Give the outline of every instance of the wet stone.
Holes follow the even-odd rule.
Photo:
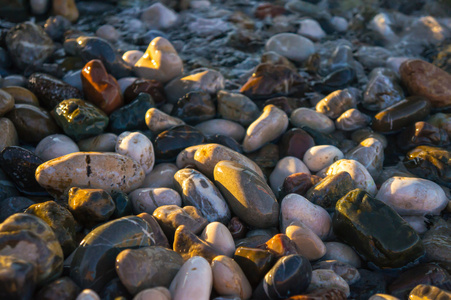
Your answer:
[[[335,129],[334,122],[330,118],[323,114],[311,109],[302,107],[297,109],[293,111],[290,117],[291,122],[295,127],[302,128],[302,126],[307,126],[313,128],[318,131],[327,134],[332,133]]]
[[[306,173],[294,173],[294,174],[287,176],[284,181],[279,193],[279,197],[284,197],[289,194],[294,193],[303,196],[314,186],[321,181],[321,178],[315,175],[311,175]]]
[[[252,286],[254,287],[258,285],[265,275],[271,268],[275,262],[275,257],[270,251],[266,250],[252,248],[242,247],[238,247],[235,252],[233,259],[241,268]]]
[[[36,106],[40,106],[39,100],[38,99],[34,93],[27,89],[23,87],[19,86],[7,86],[9,87],[4,87],[1,89],[11,95],[14,99],[15,104],[28,104]]]
[[[182,206],[182,200],[179,194],[175,190],[168,188],[160,188],[140,188],[136,189],[128,195],[132,204],[134,214],[145,212],[151,214],[159,207],[169,205]]]
[[[201,132],[195,128],[191,126],[187,125],[179,125],[165,131],[159,134],[155,140],[154,144],[155,154],[156,158],[160,160],[174,160],[180,151],[188,147],[195,145],[201,144],[204,142],[205,138]]]
[[[284,256],[285,256],[293,254],[298,254],[298,250],[296,244],[286,235],[281,233],[275,235],[263,245],[260,246],[262,249],[271,251],[275,256],[278,259]]]
[[[14,108],[15,100],[12,95],[2,89],[0,89],[0,117],[2,116]]]
[[[206,226],[201,235],[201,238],[211,245],[214,248],[222,254],[227,256],[232,257],[235,251],[235,243],[231,234],[227,227],[223,224],[219,222],[211,222]]]
[[[145,120],[146,124],[150,131],[157,134],[169,129],[175,126],[186,124],[178,118],[171,116],[156,108],[151,108],[147,110],[145,116]]]
[[[146,93],[150,95],[154,101],[156,105],[160,105],[167,101],[164,92],[163,86],[161,82],[155,80],[142,78],[138,78],[129,86],[125,89],[124,93],[124,97],[125,105],[133,101],[138,97],[140,93]]]
[[[131,201],[127,194],[121,191],[114,190],[109,193],[112,198],[115,205],[115,209],[112,215],[111,216],[112,219],[114,219],[130,215],[133,213],[133,210]]]
[[[74,281],[68,277],[62,277],[54,281],[41,288],[36,294],[36,300],[64,300],[75,299],[80,292],[80,288],[76,285]]]
[[[258,150],[252,153],[247,154],[247,157],[251,159],[255,163],[258,168],[258,173],[267,178],[269,178],[279,160],[280,155],[279,152],[279,148],[276,144],[268,143]]]
[[[395,104],[405,98],[403,90],[398,81],[397,74],[393,71],[389,69],[383,68],[376,68],[370,73],[369,77],[369,81],[363,96],[363,100],[362,105],[367,109],[373,111],[380,111],[386,108]]]
[[[253,121],[257,119],[260,113],[260,112],[257,106],[254,102],[244,95],[236,93],[232,93],[222,90],[217,93],[218,105],[218,113],[225,119],[237,122],[244,126],[250,125]]]
[[[434,261],[449,263],[451,261],[448,254],[451,248],[451,228],[450,223],[443,220],[435,218],[432,227],[424,234],[423,238],[423,242],[425,246],[426,250],[426,255],[429,260]]]
[[[0,222],[2,222],[7,218],[12,215],[16,213],[21,213],[25,211],[28,207],[34,204],[35,204],[35,202],[25,197],[15,196],[11,196],[13,197],[7,197],[1,200],[0,203]]]
[[[8,256],[0,255],[0,267],[2,271],[0,274],[0,297],[4,299],[32,299],[33,293],[36,286],[37,272],[35,265],[31,262],[12,256]]]
[[[245,225],[238,217],[234,216],[230,221],[228,224],[228,228],[233,238],[236,239],[244,238],[247,232],[247,228]]]
[[[216,108],[209,94],[205,92],[201,91],[193,91],[186,94],[176,102],[170,115],[180,119],[188,124],[193,125],[212,119],[216,113]]]
[[[316,263],[312,266],[313,270],[322,269],[326,269],[334,271],[334,272],[345,280],[348,285],[351,285],[360,280],[360,275],[357,269],[350,265],[345,263],[333,260],[327,260]]]
[[[79,149],[82,151],[99,152],[114,152],[117,141],[118,135],[111,133],[104,133],[93,137],[80,140],[78,142]]]
[[[285,179],[289,176],[293,174],[300,173],[310,174],[310,172],[305,164],[300,160],[294,157],[287,156],[278,161],[273,171],[269,177],[270,187],[276,195],[282,187]]]
[[[317,112],[323,113],[327,116],[332,119],[336,119],[343,113],[347,110],[356,107],[357,101],[352,93],[346,89],[344,90],[338,90],[333,92],[322,99],[317,103],[315,107]]]
[[[120,299],[122,300],[127,299],[132,297],[120,280],[118,276],[110,281],[105,285],[103,290],[100,294],[101,299],[109,300]]]
[[[360,299],[365,299],[369,298],[373,295],[379,293],[386,293],[386,283],[383,274],[374,272],[364,269],[358,269],[359,273],[360,273],[361,277],[359,281],[350,286],[350,293],[351,291],[350,297]]]
[[[397,144],[400,149],[405,150],[409,150],[416,147],[421,145],[432,146],[445,147],[449,145],[450,143],[449,135],[445,129],[441,129],[432,125],[429,123],[422,121],[414,124],[408,127],[399,134],[397,140]]]
[[[350,296],[350,290],[349,286],[343,278],[336,274],[333,270],[327,269],[316,269],[318,270],[313,270],[312,275],[311,283],[309,286],[307,291],[312,292],[320,288],[332,288],[340,290],[344,292],[346,296]]]
[[[76,88],[50,75],[43,73],[34,73],[29,77],[28,84],[28,89],[35,94],[38,98],[41,105],[50,110],[51,110],[56,106],[62,101],[67,99],[76,98],[81,98],[81,92]]]
[[[174,174],[180,169],[174,164],[170,163],[161,163],[155,165],[151,172],[147,174],[141,187],[142,188],[157,188],[159,187],[175,189],[173,181]]]
[[[151,141],[143,134],[139,132],[133,132],[125,131],[118,136],[117,143],[115,148],[115,152],[120,154],[125,155],[130,157],[140,164],[146,174],[150,173],[152,171],[155,161],[155,157],[153,145]]]
[[[252,294],[252,289],[248,280],[238,264],[232,259],[226,256],[221,255],[214,258],[211,265],[213,276],[213,286],[215,291],[220,295],[233,295],[241,299],[249,299]]]
[[[108,118],[105,113],[93,105],[83,100],[74,98],[62,101],[57,105],[51,113],[58,124],[64,131],[69,136],[77,141],[83,139],[103,133],[108,124]]]
[[[314,291],[303,295],[296,295],[286,299],[291,300],[320,300],[324,299],[337,300],[343,300],[348,299],[346,295],[342,290],[334,288],[319,288]]]
[[[317,260],[324,256],[326,252],[326,248],[324,244],[315,232],[311,229],[303,222],[298,220],[292,222],[286,227],[285,232],[288,237],[293,241],[296,246],[298,253],[303,256],[307,259],[311,261]]]
[[[430,300],[449,299],[451,298],[451,293],[447,291],[431,285],[423,284],[419,284],[411,291],[409,295],[409,299],[415,300],[424,299]]]
[[[367,126],[370,122],[372,118],[367,115],[363,114],[363,113],[356,109],[353,108],[346,111],[336,119],[335,124],[336,128],[340,130],[347,131],[353,131],[360,128]]]
[[[378,178],[378,177],[382,170],[384,159],[384,149],[382,143],[378,139],[372,138],[367,138],[354,148],[349,150],[346,154],[346,158],[358,161],[364,166],[373,178]]]
[[[14,125],[9,119],[5,118],[0,118],[0,151],[1,151],[5,148],[11,146],[17,146],[19,143],[18,135]]]

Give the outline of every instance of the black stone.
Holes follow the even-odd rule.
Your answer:
[[[184,149],[188,147],[201,144],[205,142],[205,136],[197,129],[191,126],[187,125],[180,125],[174,127],[159,134],[156,138],[154,144],[155,155],[157,159],[162,160],[170,161],[175,159],[178,154]]]

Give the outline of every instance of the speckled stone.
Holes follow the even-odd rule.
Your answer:
[[[129,195],[133,208],[134,213],[137,214],[144,212],[151,214],[159,207],[169,205],[182,206],[182,200],[179,194],[175,190],[168,188],[158,187],[156,188],[140,188],[136,189],[132,192]]]
[[[139,132],[131,132],[125,131],[119,135],[117,141],[115,149],[117,153],[131,157],[133,159],[140,164],[146,174],[149,174],[152,170],[155,162],[155,158],[154,149],[151,141],[143,134]]]

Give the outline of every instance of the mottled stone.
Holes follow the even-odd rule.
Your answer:
[[[312,266],[313,270],[320,269],[326,269],[334,271],[334,272],[345,280],[348,285],[351,285],[359,280],[360,280],[360,274],[357,269],[350,265],[336,260],[325,260],[315,264]]]
[[[343,113],[347,110],[355,107],[357,100],[353,94],[349,90],[345,89],[346,90],[338,90],[333,92],[322,99],[317,103],[315,107],[317,112],[324,114],[330,118],[335,119],[339,117]]]
[[[421,145],[434,146],[445,147],[449,145],[450,141],[449,136],[446,130],[434,126],[426,122],[421,121],[414,124],[408,127],[399,134],[397,140],[397,144],[400,149],[405,150],[409,150],[417,146]]]
[[[32,299],[33,293],[36,286],[37,274],[37,268],[33,263],[13,256],[9,256],[0,255],[0,297],[3,299]]]
[[[117,153],[131,157],[133,159],[140,164],[146,174],[150,173],[152,171],[155,161],[155,156],[153,146],[151,141],[143,134],[139,132],[130,132],[126,131],[118,136],[117,143],[115,149]]]
[[[173,240],[174,234],[178,227],[184,225],[186,229],[195,234],[199,233],[207,226],[208,222],[206,219],[201,216],[196,208],[192,206],[186,206],[182,208],[176,205],[165,205],[160,207],[159,207],[154,211],[153,215],[158,222],[168,238],[171,242]]]
[[[162,83],[155,80],[142,78],[138,78],[130,85],[125,89],[124,94],[124,99],[126,104],[130,103],[138,97],[140,93],[145,93],[150,94],[156,105],[160,105],[164,103],[166,99]]]
[[[184,225],[180,225],[175,232],[174,238],[173,249],[182,256],[185,261],[191,258],[196,256],[200,256],[204,258],[210,263],[217,256],[222,253],[213,247],[208,243],[198,237],[192,232]]]
[[[351,177],[354,182],[356,187],[362,189],[366,191],[371,195],[375,195],[377,193],[377,189],[373,179],[366,168],[362,164],[355,160],[342,159],[335,162],[330,166],[328,168],[326,174],[328,176],[337,174],[344,171],[348,173]]]
[[[68,277],[64,276],[48,284],[39,290],[36,294],[36,300],[68,300],[75,299],[80,292],[80,288],[76,285],[74,281]]]
[[[335,122],[335,125],[337,129],[345,131],[353,131],[360,128],[367,126],[370,122],[372,118],[365,114],[364,114],[358,110],[353,108],[346,111],[337,118]]]
[[[225,119],[237,122],[244,126],[248,126],[258,118],[260,112],[257,106],[254,102],[244,95],[237,93],[232,93],[222,90],[217,93],[218,107],[218,113]]]
[[[349,297],[350,293],[349,285],[347,284],[345,280],[338,275],[332,270],[327,270],[319,269],[314,271],[313,269],[311,282],[308,288],[307,292],[312,292],[320,288],[333,288],[338,289],[344,292],[347,297]]]
[[[193,125],[197,124],[201,122],[209,120],[215,117],[216,113],[216,107],[211,97],[207,92],[201,91],[191,91],[186,94],[177,101],[174,106],[172,110],[171,115],[182,120],[187,123]]]
[[[158,207],[166,205],[172,205],[181,206],[182,202],[180,195],[174,190],[169,188],[160,188],[140,188],[136,189],[131,193],[129,195],[133,208],[134,213],[137,214],[144,212],[151,214],[155,211]]]
[[[434,286],[430,285],[423,284],[419,284],[411,291],[408,297],[412,300],[418,300],[422,299],[433,300],[439,300],[441,299],[446,300],[451,298],[451,293],[445,290],[440,289]]]
[[[77,144],[71,139],[67,136],[62,134],[53,134],[55,135],[50,135],[41,140],[36,147],[35,154],[39,157],[44,161],[46,161],[66,155],[75,152],[79,152],[79,148]]]
[[[378,139],[374,138],[367,138],[354,148],[349,150],[346,154],[346,159],[354,160],[359,162],[366,168],[370,175],[374,178],[378,178],[378,177],[382,170],[384,159],[384,150],[383,145]]]

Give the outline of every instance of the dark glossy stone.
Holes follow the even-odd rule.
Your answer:
[[[53,201],[46,201],[46,202],[34,204],[28,207],[25,212],[26,213],[32,214],[42,219],[52,228],[62,248],[65,257],[69,256],[76,247],[76,223],[74,217],[69,211],[69,210]]]
[[[398,82],[398,75],[390,69],[384,68],[376,68],[369,74],[369,81],[363,96],[363,100],[362,104],[366,109],[374,111],[379,111],[391,106],[404,99],[404,93],[402,88]]]
[[[167,238],[155,217],[147,213],[143,213],[136,215],[139,217],[143,219],[147,222],[150,227],[150,231],[153,233],[154,241],[155,246],[160,246],[166,248],[170,248],[170,246]]]
[[[247,228],[245,225],[238,217],[234,216],[229,222],[228,224],[228,228],[233,238],[236,239],[244,238],[247,232]]]
[[[75,250],[71,265],[70,276],[82,289],[89,288],[99,292],[106,283],[115,277],[115,260],[117,255],[123,250],[154,245],[149,224],[141,218],[134,216],[128,216],[108,222],[94,229],[84,238],[79,247]]]
[[[334,211],[337,201],[347,194],[347,193],[356,188],[356,185],[350,174],[344,171],[337,174],[328,176],[307,191],[305,195],[306,198],[313,203],[319,205],[329,211]]]
[[[305,257],[295,254],[281,257],[265,276],[263,280],[253,294],[253,297],[259,299],[285,299],[293,295],[297,295],[306,290],[310,283],[312,278],[312,268],[309,261]]]
[[[71,22],[62,16],[56,15],[57,16],[52,16],[47,19],[44,25],[44,30],[48,35],[51,38],[56,41],[61,41],[63,37],[65,32],[70,28],[71,24]]]
[[[33,263],[11,256],[0,255],[0,299],[20,300],[19,299],[27,300],[32,298],[36,284],[37,276],[37,270]]]
[[[429,114],[431,106],[430,102],[426,99],[421,97],[409,97],[383,110],[374,116],[372,123],[373,130],[386,133],[389,133],[397,131],[418,121],[422,121]]]
[[[9,30],[6,36],[5,40],[8,50],[15,65],[21,69],[24,69],[29,66],[35,64],[41,64],[51,56],[55,49],[53,42],[50,38],[40,26],[32,22],[26,22],[17,25]]]
[[[10,197],[2,200],[0,202],[0,222],[2,222],[7,218],[12,215],[16,213],[21,213],[25,211],[28,207],[34,204],[35,204],[35,202],[25,197],[15,196],[14,197]]]
[[[132,295],[128,292],[126,288],[122,283],[119,278],[115,278],[111,280],[111,281],[107,283],[102,291],[99,295],[100,296],[102,300],[121,300],[132,299]]]
[[[140,93],[146,93],[150,95],[153,99],[156,105],[160,106],[166,102],[166,99],[162,83],[155,80],[147,79],[143,78],[139,78],[133,82],[130,86],[128,86],[124,92],[124,99],[126,104],[130,103],[138,97]]]
[[[61,101],[72,98],[81,98],[82,96],[81,92],[76,88],[50,75],[42,73],[34,73],[29,77],[28,84],[28,89],[34,93],[38,98],[41,105],[50,110],[51,110],[61,102]]]
[[[18,190],[16,189],[14,185],[9,179],[5,173],[0,169],[0,202],[8,198],[20,195]]]
[[[356,189],[347,194],[338,201],[333,219],[333,229],[335,234],[346,243],[351,246],[362,256],[368,261],[380,268],[403,268],[416,261],[425,254],[425,248],[420,238],[413,228],[390,207],[381,201],[370,197],[364,190]]]
[[[145,289],[161,286],[168,287],[175,276],[185,261],[180,254],[172,250],[156,246],[137,249],[128,249],[121,252],[116,259],[116,271],[121,281],[130,293],[134,295]]]
[[[244,247],[238,247],[235,252],[233,259],[237,262],[245,274],[250,283],[253,287],[257,286],[264,276],[270,270],[273,265],[275,261],[275,257],[270,251],[266,250]]]
[[[427,284],[435,286],[442,289],[449,290],[451,289],[451,277],[449,273],[444,269],[437,265],[432,263],[426,264],[421,264],[417,266],[413,267],[399,275],[399,277],[388,286],[388,290],[389,294],[402,299],[406,299],[411,291],[419,284]]]
[[[68,191],[68,205],[70,210],[73,214],[77,221],[86,227],[91,228],[100,223],[102,223],[108,220],[115,210],[115,205],[110,195],[105,191],[101,189],[86,189],[74,187]]]
[[[175,232],[174,238],[173,249],[182,256],[185,261],[195,256],[200,256],[204,258],[211,264],[212,260],[217,256],[223,254],[214,248],[208,243],[197,236],[184,225],[180,225]]]
[[[443,148],[427,146],[418,146],[407,153],[403,163],[407,170],[417,176],[434,181],[451,189],[451,173],[450,169],[451,165],[451,152]]]
[[[145,118],[145,113],[149,109],[155,107],[155,102],[150,94],[144,93],[140,93],[136,99],[130,103],[116,110],[110,114],[109,119],[109,127],[113,133],[119,134],[125,131],[131,131],[142,130],[147,129]]]
[[[19,146],[11,146],[3,149],[0,153],[0,167],[11,179],[20,192],[27,195],[40,196],[45,196],[49,194],[39,185],[35,178],[35,172],[38,166],[44,162],[32,152]]]
[[[276,227],[278,223],[279,205],[275,196],[270,188],[260,175],[238,163],[230,161],[222,161],[217,163],[214,169],[214,177],[215,183],[223,195],[229,205],[232,212],[249,225],[261,228]]]
[[[213,119],[216,113],[216,108],[211,98],[210,94],[203,91],[193,91],[186,94],[181,98],[177,102],[174,106],[171,115],[179,118],[188,124],[195,125],[201,122]]]
[[[321,181],[321,178],[315,175],[311,175],[306,173],[296,173],[286,177],[284,181],[281,189],[279,193],[279,198],[281,199],[287,195],[293,193],[298,194],[304,197],[308,190]]]
[[[240,247],[255,248],[261,249],[258,247],[260,247],[271,239],[271,237],[265,234],[260,234],[262,235],[255,235],[243,238],[235,241],[235,244],[236,248]]]
[[[343,89],[349,86],[356,78],[356,73],[354,69],[350,67],[346,67],[335,71],[329,74],[325,77],[318,83],[314,87],[316,91],[323,93],[330,93],[339,89]]]
[[[447,300],[451,299],[451,292],[444,290],[440,289],[437,287],[431,285],[421,284],[417,286],[409,293],[408,299],[413,300]]]
[[[339,146],[340,142],[339,141],[335,136],[331,134],[327,134],[316,130],[307,126],[301,126],[301,129],[308,133],[313,139],[316,145],[328,145]]]
[[[218,134],[214,135],[205,137],[207,138],[207,143],[211,143],[218,144],[225,146],[239,153],[243,153],[242,147],[240,143],[239,143],[233,138],[228,136]]]
[[[179,152],[188,147],[201,144],[205,142],[205,138],[203,134],[197,129],[191,126],[187,125],[178,125],[180,126],[175,126],[168,130],[164,131],[157,136],[154,143],[155,155],[157,159],[164,160],[174,160],[179,153]]]
[[[293,254],[298,254],[298,253],[296,245],[287,235],[281,233],[275,235],[269,240],[258,248],[271,251],[277,259],[281,258],[281,257]]]
[[[268,63],[258,64],[252,75],[245,84],[241,87],[240,92],[252,99],[267,99],[279,96],[302,96],[308,89],[305,80],[298,74],[288,67],[281,65],[275,65]]]
[[[361,277],[359,281],[354,284],[350,286],[350,298],[358,300],[365,300],[369,299],[373,295],[378,293],[385,294],[386,292],[386,282],[383,274],[374,272],[364,269],[358,269]]]
[[[279,160],[280,155],[279,154],[279,147],[275,144],[269,143],[271,144],[267,144],[258,150],[252,153],[249,153],[247,156],[258,165],[266,177],[268,178]]]
[[[37,143],[45,137],[49,135],[60,133],[61,131],[57,124],[48,112],[42,108],[27,104],[16,104],[13,110],[7,113],[6,117],[12,121],[21,141],[32,143]]]
[[[130,215],[134,214],[133,213],[133,207],[131,202],[127,194],[121,191],[113,191],[111,192],[110,193],[110,197],[111,196],[115,205],[115,209],[112,215],[111,216],[112,219],[114,219]]]
[[[297,108],[302,107],[310,107],[310,103],[308,103],[308,100],[296,98],[284,97],[278,97],[270,99],[269,99],[264,102],[263,107],[272,104],[284,111],[289,117],[293,111]]]
[[[444,147],[450,145],[450,140],[447,131],[434,126],[427,122],[421,121],[414,124],[408,127],[399,134],[396,140],[399,148],[405,151],[421,145],[433,146]]]
[[[27,89],[23,87],[19,86],[9,86],[7,87],[3,87],[2,90],[7,92],[9,94],[14,98],[14,103],[17,104],[29,104],[35,106],[39,106],[39,101],[37,97],[34,93]]]
[[[279,152],[281,157],[289,156],[293,156],[298,158],[302,160],[306,151],[311,147],[315,146],[315,141],[307,132],[302,129],[297,128],[293,128],[284,133],[279,143]]]
[[[63,129],[66,134],[76,140],[82,139],[101,134],[108,125],[108,116],[99,109],[93,105],[80,99],[69,99],[61,102],[51,113],[57,122]]]
[[[36,300],[72,300],[76,298],[81,291],[79,287],[75,283],[73,280],[68,277],[62,277],[54,281],[41,288],[36,294]]]
[[[356,106],[356,98],[350,90],[345,89],[343,90],[337,90],[331,93],[322,99],[317,103],[315,107],[317,112],[323,113],[327,116],[332,119],[336,119],[343,113],[347,110],[352,108]]]
[[[174,236],[175,232],[179,226],[184,225],[187,229],[195,234],[199,234],[207,225],[208,221],[200,215],[199,211],[195,207],[191,206],[186,206],[182,208],[176,205],[165,205],[159,207],[154,211],[153,216],[158,222],[165,234],[169,241],[172,243]]]

